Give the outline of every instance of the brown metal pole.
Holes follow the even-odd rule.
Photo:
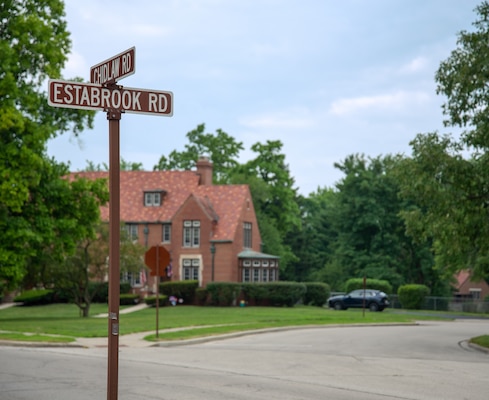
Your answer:
[[[157,243],[156,248],[156,299],[156,337],[158,340],[159,336],[159,285],[160,281],[159,258],[159,247]]]
[[[118,394],[119,329],[120,280],[120,126],[121,112],[117,110],[109,110],[106,115],[109,122],[109,202],[109,238],[109,308],[108,331],[108,351],[107,400],[117,400]]]

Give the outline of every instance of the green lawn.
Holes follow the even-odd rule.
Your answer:
[[[433,319],[437,316],[424,317],[387,311],[379,313],[366,312],[364,317],[362,310],[335,311],[323,308],[302,306],[290,308],[256,307],[209,307],[178,306],[174,307],[161,307],[159,313],[159,331],[171,328],[196,328],[183,331],[169,333],[161,332],[158,338],[168,340],[270,327],[336,324],[382,323],[408,323],[421,319]],[[0,330],[4,339],[11,333],[28,333],[42,336],[42,340],[46,340],[45,335],[59,335],[71,339],[75,337],[106,337],[108,329],[107,318],[96,318],[95,315],[108,312],[107,305],[93,304],[91,310],[92,317],[81,318],[77,306],[66,304],[54,304],[45,306],[27,307],[14,307],[0,310]],[[156,308],[150,308],[120,316],[120,335],[139,332],[150,332],[156,330]]]

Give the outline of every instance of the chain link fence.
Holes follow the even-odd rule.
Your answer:
[[[441,297],[427,296],[421,309],[425,310],[440,311],[466,312],[469,313],[489,313],[489,301],[485,301],[471,298],[469,297],[465,298],[453,297]],[[396,309],[401,309],[402,307],[397,295],[389,295],[390,307]]]

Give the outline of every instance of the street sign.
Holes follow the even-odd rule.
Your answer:
[[[168,251],[164,247],[160,246],[154,246],[145,252],[145,263],[151,270],[150,276],[165,276],[166,268],[170,263],[170,255]]]
[[[135,47],[133,47],[112,57],[90,68],[90,82],[98,84],[111,83],[135,73]]]
[[[55,107],[94,110],[115,110],[130,113],[138,113],[165,116],[169,117],[173,115],[173,93],[168,91],[161,91],[144,89],[121,87],[116,86],[113,88],[102,86],[98,84],[59,80],[54,79],[49,81],[48,86],[48,104]]]

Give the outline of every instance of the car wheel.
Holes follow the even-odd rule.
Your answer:
[[[370,303],[369,308],[369,309],[371,312],[375,312],[379,311],[379,307],[377,303]]]
[[[342,304],[339,302],[335,302],[333,306],[334,309],[337,310],[342,310],[343,308]]]

